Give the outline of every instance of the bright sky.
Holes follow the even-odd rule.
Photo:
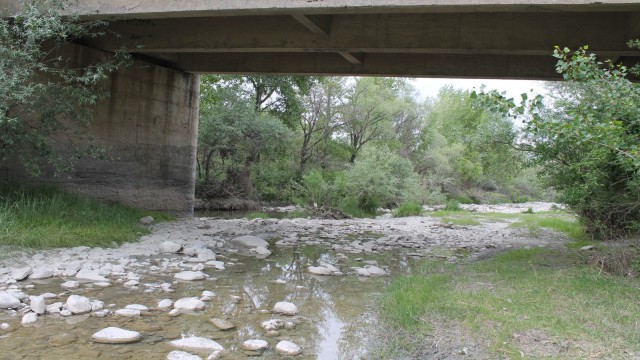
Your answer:
[[[521,99],[520,94],[527,92],[530,93],[532,89],[534,93],[545,94],[544,81],[522,80],[499,80],[477,79],[430,78],[419,78],[412,81],[414,85],[421,94],[421,98],[432,97],[436,96],[440,88],[446,85],[451,85],[455,88],[466,90],[479,89],[485,83],[487,91],[494,89],[500,92],[506,91],[507,98],[513,97],[517,102]]]

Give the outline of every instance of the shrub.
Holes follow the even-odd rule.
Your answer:
[[[449,200],[447,201],[446,201],[444,210],[449,211],[460,211],[463,209],[460,207],[460,203],[454,200]]]
[[[418,216],[421,214],[422,210],[422,206],[418,203],[410,201],[402,204],[394,211],[394,215],[395,217]]]

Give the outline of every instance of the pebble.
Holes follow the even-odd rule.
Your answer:
[[[264,321],[261,323],[261,327],[267,331],[274,331],[284,327],[284,323],[282,320],[278,319],[272,319]]]
[[[0,329],[5,330],[6,330],[10,329],[10,325],[7,323],[4,323],[0,324]]]
[[[245,340],[242,345],[245,350],[254,351],[261,351],[267,349],[269,346],[267,342],[263,340]]]
[[[169,308],[173,305],[173,301],[170,299],[163,299],[158,302],[157,307],[163,309]]]
[[[185,350],[198,351],[220,351],[225,350],[220,344],[213,340],[201,337],[187,337],[181,339],[175,340],[170,342],[170,346],[171,345],[177,348]]]
[[[236,325],[229,321],[224,319],[214,318],[210,318],[210,322],[219,329],[224,331],[229,330],[235,328]]]
[[[99,343],[116,344],[120,344],[136,342],[141,339],[141,335],[139,332],[127,330],[115,327],[108,327],[93,334],[92,340]]]
[[[49,345],[54,347],[65,346],[69,345],[77,341],[77,336],[67,333],[62,333],[60,334],[55,334],[49,337],[48,342]]]
[[[274,305],[273,312],[276,313],[292,316],[298,313],[298,311],[297,307],[293,304],[288,302],[278,302]]]
[[[22,325],[27,325],[35,323],[37,320],[38,315],[37,314],[33,312],[30,312],[23,315],[21,322]]]
[[[294,343],[289,341],[283,340],[278,343],[275,348],[276,352],[282,355],[290,356],[294,356],[299,354],[303,351],[302,350],[298,345]]]
[[[143,225],[151,225],[154,223],[155,219],[151,216],[146,216],[144,217],[139,219],[139,223]]]
[[[149,309],[147,306],[139,304],[130,304],[125,306],[125,309],[132,309],[142,311],[148,311]]]
[[[203,310],[206,306],[204,302],[194,297],[190,297],[192,298],[182,298],[176,301],[173,305],[174,309],[183,310]]]

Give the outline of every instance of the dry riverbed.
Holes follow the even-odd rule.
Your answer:
[[[377,219],[324,220],[320,219],[234,219],[196,218],[152,225],[152,233],[133,243],[110,249],[84,247],[33,252],[16,252],[0,261],[0,358],[83,359],[89,358],[112,359],[184,359],[213,358],[238,359],[254,356],[274,359],[286,353],[304,359],[358,359],[365,355],[375,337],[376,327],[376,298],[393,275],[410,272],[415,259],[431,257],[452,261],[485,257],[497,252],[515,248],[560,246],[567,240],[564,235],[545,230],[533,237],[528,229],[509,226],[515,219],[488,220],[480,225],[455,225],[434,217],[395,218],[384,216]],[[536,203],[495,207],[475,207],[472,211],[521,212],[530,208],[536,211],[549,210],[553,204]]]

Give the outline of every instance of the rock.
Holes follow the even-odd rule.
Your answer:
[[[194,297],[190,297],[192,298],[182,298],[176,301],[173,305],[174,309],[183,310],[202,310],[206,307],[205,303],[198,299]]]
[[[264,321],[261,323],[261,327],[267,331],[274,331],[280,329],[284,327],[284,323],[282,320],[278,319],[271,319],[269,320]]]
[[[289,321],[285,323],[284,328],[290,330],[295,328],[296,324],[293,322]]]
[[[89,313],[92,308],[91,301],[87,298],[82,296],[76,295],[70,295],[66,302],[66,306],[69,311],[74,314],[80,314]]]
[[[237,237],[230,240],[229,243],[233,247],[249,249],[250,248],[262,247],[267,248],[269,244],[264,240],[258,237],[250,235],[245,235],[243,236]]]
[[[370,265],[369,265],[365,267],[368,272],[369,272],[369,276],[384,276],[388,275],[386,271],[383,269],[376,266]]]
[[[73,315],[73,313],[67,309],[65,309],[60,311],[60,315],[64,317],[68,317]]]
[[[22,268],[14,269],[11,273],[11,278],[17,281],[21,281],[27,278],[33,271],[32,267],[26,267]]]
[[[197,259],[204,262],[209,261],[214,261],[216,258],[216,254],[211,250],[207,248],[202,248],[197,250]]]
[[[75,289],[79,287],[80,285],[81,284],[77,281],[67,281],[63,283],[60,286],[65,289]]]
[[[28,312],[30,313],[26,313],[22,318],[21,323],[23,325],[27,325],[35,323],[37,320],[38,315],[37,314],[33,312]]]
[[[169,241],[166,241],[160,244],[160,252],[163,253],[175,253],[179,252],[182,248],[182,245]]]
[[[169,308],[173,305],[173,301],[170,299],[163,299],[158,302],[157,307],[163,309]]]
[[[97,271],[93,270],[86,269],[82,269],[77,272],[75,276],[76,278],[98,282],[106,282],[109,280],[108,279],[100,275]]]
[[[147,306],[139,304],[130,304],[125,306],[126,309],[131,309],[138,310],[142,312],[143,311],[147,311],[149,310]]]
[[[215,269],[220,270],[225,270],[224,262],[220,261],[209,261],[205,263],[205,265],[214,267]]]
[[[46,268],[41,267],[34,269],[32,273],[29,276],[30,279],[45,279],[53,277],[53,273],[48,269]]]
[[[326,276],[331,275],[332,275],[332,271],[330,269],[320,266],[309,266],[308,269],[309,273],[316,275]]]
[[[202,280],[206,278],[206,274],[200,271],[185,271],[177,273],[174,276],[175,278],[180,280],[189,281]]]
[[[46,306],[45,309],[46,313],[55,314],[60,312],[63,305],[63,303],[61,302],[57,302]]]
[[[92,302],[91,300],[92,312],[100,311],[104,309],[104,301],[94,300]]]
[[[65,276],[72,277],[70,276],[75,276],[80,269],[82,265],[78,262],[72,262],[66,265],[65,270],[64,270],[62,275]]]
[[[588,246],[584,246],[579,249],[583,251],[591,250],[595,248],[595,246],[591,245],[586,245]]]
[[[103,287],[101,288],[110,287],[111,285],[111,283],[109,282],[95,282],[94,285],[98,287]]]
[[[54,347],[65,346],[69,345],[77,341],[77,336],[72,334],[66,333],[62,333],[60,334],[55,334],[49,337],[49,341],[48,342],[49,345]]]
[[[294,304],[287,302],[277,302],[273,308],[273,312],[276,313],[293,316],[293,315],[297,314],[298,310],[296,306]]]
[[[203,359],[199,356],[182,351],[176,350],[170,352],[167,356],[167,360],[201,360]]]
[[[181,339],[175,340],[170,342],[171,345],[177,348],[185,350],[198,351],[220,351],[225,350],[220,344],[213,340],[201,337],[187,337]]]
[[[175,317],[180,315],[181,314],[180,309],[173,309],[167,314],[170,316]]]
[[[205,266],[203,265],[205,264],[199,263],[191,267],[191,271],[199,271],[203,270]]]
[[[204,290],[201,295],[206,297],[213,298],[215,295],[215,293],[211,291],[205,290]]]
[[[32,296],[30,299],[30,307],[33,312],[37,314],[44,314],[46,309],[45,301],[43,297],[41,296]]]
[[[326,268],[332,272],[333,273],[340,273],[340,269],[330,264],[324,263],[320,263],[319,266]]]
[[[224,319],[214,318],[210,318],[210,322],[219,329],[224,331],[229,330],[235,328],[236,325],[229,321]]]
[[[0,309],[14,309],[20,307],[21,303],[20,300],[15,297],[10,293],[5,291],[0,291]]]
[[[143,225],[148,225],[146,226],[153,224],[155,219],[151,216],[146,216],[144,217],[139,219],[139,223]]]
[[[49,292],[47,293],[45,293],[41,295],[45,300],[48,299],[52,299],[57,297],[57,295]]]
[[[269,346],[267,342],[263,340],[245,340],[242,345],[245,350],[254,351],[261,351],[267,349]]]
[[[124,308],[126,309],[119,309],[115,311],[115,314],[119,316],[128,317],[136,317],[141,315],[141,314],[140,310],[134,309],[130,309]]]
[[[94,342],[112,344],[120,344],[138,342],[141,338],[141,334],[137,332],[123,329],[115,327],[108,327],[93,334],[92,339]]]
[[[278,343],[275,348],[276,352],[282,355],[290,356],[294,356],[299,354],[303,351],[302,350],[299,346],[292,342],[283,340]]]
[[[257,255],[261,255],[263,256],[270,255],[271,253],[271,251],[267,249],[268,248],[262,246],[258,246],[253,249]]]
[[[10,329],[10,325],[7,323],[4,323],[0,324],[0,329],[2,330],[6,330]]]

